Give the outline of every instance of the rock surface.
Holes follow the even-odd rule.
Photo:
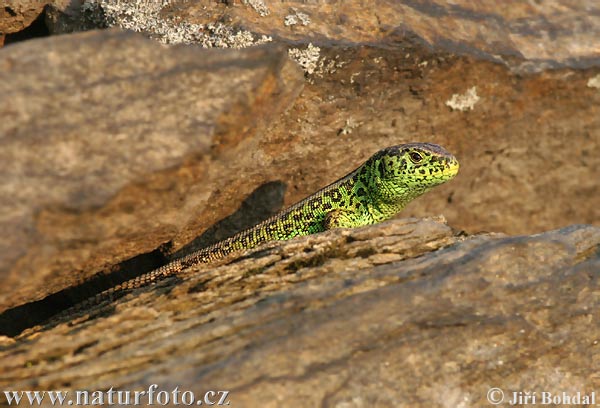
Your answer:
[[[216,33],[210,27],[220,26],[223,32],[229,27],[254,34],[271,36],[280,41],[305,43],[311,41],[321,46],[334,43],[378,43],[394,47],[407,36],[413,36],[434,47],[455,53],[484,57],[510,66],[517,70],[526,71],[564,66],[581,67],[596,65],[600,62],[598,43],[600,36],[600,5],[595,1],[555,0],[536,2],[511,0],[502,2],[500,7],[496,1],[436,0],[424,1],[404,0],[347,1],[342,4],[325,1],[289,1],[267,2],[260,0],[237,2],[221,2],[208,6],[201,2],[172,1],[164,3],[163,11],[149,12],[153,7],[136,0],[116,2],[105,0],[87,1],[99,6],[96,12],[77,18],[73,7],[79,0],[66,4],[64,0],[55,0],[51,7],[53,19],[49,24],[52,32],[76,31],[87,16],[98,23],[108,16],[108,24],[116,24],[157,36],[167,42],[183,40],[182,31],[198,29],[198,25]],[[179,33],[167,32],[164,25],[179,25]]]
[[[59,34],[80,31],[91,28],[86,25],[84,19],[84,8],[85,0],[52,0],[45,9],[45,23],[51,34]]]
[[[346,2],[343,7],[325,2],[226,2],[207,7],[195,2],[174,2],[158,11],[144,9],[136,0],[105,8],[112,18],[104,22],[143,31],[166,42],[198,40],[204,44],[232,46],[240,32],[255,37],[266,35],[287,44],[308,73],[309,83],[289,114],[274,123],[265,136],[269,152],[277,152],[272,165],[310,162],[316,165],[315,172],[284,174],[284,181],[292,180],[293,188],[284,201],[288,205],[333,180],[321,177],[340,167],[340,175],[350,168],[343,165],[344,157],[356,164],[383,145],[426,139],[445,145],[463,161],[462,177],[440,193],[449,201],[420,201],[406,210],[408,215],[423,216],[444,211],[451,224],[472,232],[483,230],[522,234],[541,231],[575,223],[600,223],[600,195],[595,171],[600,165],[600,91],[588,84],[600,74],[598,6],[595,2],[504,2],[501,8],[495,2],[437,1],[423,2],[404,1]],[[472,92],[477,102],[455,109],[452,101]],[[194,225],[191,233],[183,233],[178,242],[192,239],[203,226]],[[591,67],[586,70],[548,70],[558,66]],[[288,157],[289,143],[294,143],[296,157]],[[323,149],[298,147],[306,141]],[[509,70],[481,58],[509,65]],[[525,74],[537,70],[547,70],[537,74]],[[428,42],[435,50],[421,45]],[[322,151],[329,153],[315,160]],[[455,53],[469,56],[457,58]]]
[[[308,406],[487,407],[486,392],[500,386],[508,396],[517,391],[587,392],[599,389],[597,362],[600,252],[600,65],[598,61],[598,11],[595,2],[511,2],[504,7],[485,2],[444,1],[309,2],[152,2],[132,0],[112,2],[108,13],[79,15],[82,0],[54,0],[45,17],[53,32],[80,30],[91,24],[125,26],[167,43],[186,42],[233,49],[271,40],[275,45],[241,51],[207,51],[195,46],[167,47],[118,30],[59,36],[5,46],[0,54],[0,270],[0,333],[16,337],[0,337],[0,384],[2,389],[147,389],[152,382],[167,390],[231,390],[229,401],[236,406]],[[251,225],[346,174],[381,147],[418,140],[442,144],[461,160],[459,177],[410,205],[400,217],[445,214],[450,226],[434,220],[403,219],[355,231],[340,230],[264,247],[178,276],[70,318],[39,325],[40,321],[85,297]],[[457,230],[529,234],[584,223],[538,235],[464,234]],[[286,56],[288,52],[305,71],[304,77]]]
[[[301,84],[281,53],[265,62],[267,71],[282,78],[272,90],[272,82],[259,74],[251,93],[238,89],[239,109],[217,119],[203,115],[204,90],[197,85],[211,78],[231,90],[235,82],[210,72],[209,64],[193,58],[200,50],[169,49],[140,40],[125,40],[112,50],[117,38],[130,38],[113,32],[50,38],[5,47],[0,55],[5,67],[2,85],[3,143],[11,138],[11,147],[1,150],[5,175],[27,170],[19,180],[28,187],[4,188],[0,200],[13,209],[2,213],[11,233],[1,239],[0,281],[14,289],[0,296],[0,310],[30,302],[72,286],[93,275],[123,270],[126,261],[130,271],[141,273],[164,262],[163,254],[176,256],[225,237],[299,200],[347,173],[381,147],[418,140],[442,144],[462,162],[460,177],[410,205],[402,216],[424,216],[443,212],[453,226],[470,232],[494,231],[518,234],[537,232],[575,223],[600,224],[600,192],[596,175],[600,164],[600,91],[593,85],[600,74],[600,68],[551,70],[535,74],[518,74],[497,63],[425,48],[411,36],[371,45],[308,47],[295,45],[297,58],[310,70],[303,93],[293,101]],[[259,22],[261,18],[253,7],[216,5],[203,12],[246,13]],[[166,71],[160,64],[172,65],[179,54],[184,54],[199,71]],[[84,82],[80,93],[78,79],[89,71],[109,82]],[[172,18],[185,17],[188,4],[166,9]],[[262,195],[240,216],[242,202],[259,191]],[[224,57],[259,60],[264,50]],[[151,70],[165,72],[164,80],[155,86]],[[98,156],[104,164],[90,174],[77,171],[92,168]],[[33,176],[42,178],[46,189],[33,188]],[[18,146],[25,146],[35,140],[36,148],[17,154]],[[108,73],[114,66],[132,73],[119,76]],[[55,70],[27,69],[35,64],[50,64]],[[200,137],[198,129],[214,126],[218,130]],[[126,177],[117,176],[123,165],[131,173]],[[158,140],[158,145],[145,150],[152,160],[139,153]],[[132,261],[137,255],[146,260],[143,266]],[[186,151],[187,142],[199,143]]]
[[[200,394],[209,390],[230,390],[229,399],[234,406],[296,406],[487,407],[486,394],[491,387],[502,387],[507,394],[515,390],[589,392],[598,388],[596,345],[600,332],[595,322],[599,314],[600,227],[576,226],[533,236],[509,237],[498,235],[458,237],[444,223],[434,220],[405,219],[356,230],[338,230],[264,247],[231,259],[222,266],[193,268],[180,277],[138,291],[101,308],[72,321],[29,331],[16,340],[6,340],[0,352],[0,385],[3,389],[120,390],[146,390],[152,383],[169,392],[175,387]]]
[[[184,227],[193,211],[208,205],[211,193],[219,189],[222,181],[238,176],[237,171],[257,164],[247,153],[255,142],[252,135],[288,106],[303,85],[300,71],[281,48],[274,47],[228,52],[190,47],[166,48],[141,36],[117,31],[105,31],[24,42],[4,49],[0,54],[0,117],[1,148],[0,153],[0,225],[3,231],[0,241],[0,286],[13,288],[0,294],[0,310],[44,297],[81,281],[128,258],[156,249]],[[241,159],[233,166],[222,162],[225,157]],[[248,194],[257,186],[249,185],[238,192]]]
[[[46,5],[50,1],[36,0],[3,0],[2,4],[0,7],[0,38],[4,34],[8,34],[20,31],[29,26],[35,19],[39,17]],[[3,45],[0,42],[0,47]]]

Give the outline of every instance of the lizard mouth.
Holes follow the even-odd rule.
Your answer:
[[[451,178],[455,176],[458,173],[460,166],[459,162],[454,158],[450,158],[452,159],[446,159],[442,173],[445,176],[447,176]]]

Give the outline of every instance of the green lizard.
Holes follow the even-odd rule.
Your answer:
[[[412,143],[385,148],[379,151],[358,168],[342,178],[274,216],[225,240],[221,241],[101,293],[76,306],[89,306],[111,298],[118,293],[139,287],[177,273],[195,264],[206,263],[219,259],[233,252],[252,248],[264,242],[290,239],[294,237],[316,233],[335,228],[348,228],[369,225],[389,219],[405,207],[410,201],[431,189],[453,178],[458,172],[459,164],[455,157],[438,145],[425,143]]]

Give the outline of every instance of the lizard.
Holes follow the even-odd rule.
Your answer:
[[[69,315],[73,309],[80,310],[119,297],[132,290],[166,278],[197,264],[213,262],[235,252],[253,248],[265,242],[283,240],[316,233],[335,228],[351,228],[370,225],[392,218],[414,199],[436,186],[444,183],[455,177],[459,169],[459,161],[441,146],[428,143],[409,143],[385,148],[376,153],[360,166],[345,176],[277,214],[235,235],[169,263],[159,268],[106,290],[68,309],[56,317]]]

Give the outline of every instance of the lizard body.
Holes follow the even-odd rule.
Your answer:
[[[378,152],[351,173],[274,216],[252,227],[233,236],[167,264],[157,269],[109,289],[77,305],[77,309],[96,304],[108,299],[113,299],[117,294],[146,285],[177,273],[193,265],[210,262],[224,257],[233,252],[252,248],[264,242],[290,239],[294,237],[312,234],[334,228],[349,228],[369,225],[389,219],[395,215],[411,201],[432,188],[453,178],[458,172],[459,164],[455,157],[438,145],[423,143],[411,143],[386,148]]]

